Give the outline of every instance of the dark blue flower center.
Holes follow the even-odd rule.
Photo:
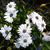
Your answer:
[[[12,6],[13,5],[9,5],[10,9]]]
[[[12,15],[14,14],[10,14],[10,17],[14,16]]]
[[[36,16],[36,19],[38,19],[38,16]]]
[[[42,27],[44,27],[44,24],[42,24]]]
[[[27,41],[25,38],[24,42],[26,43]]]
[[[26,30],[24,28],[23,33],[26,33]]]

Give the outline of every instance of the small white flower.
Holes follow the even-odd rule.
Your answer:
[[[26,35],[31,33],[32,28],[29,26],[26,25],[28,24],[21,24],[18,29],[17,32],[18,30],[19,35],[21,35],[26,34]]]
[[[13,8],[16,6],[15,2],[12,2],[8,3],[7,7],[12,8],[13,6]]]
[[[16,18],[18,11],[19,10],[11,12],[7,12],[3,15],[8,16],[14,18]]]
[[[17,40],[20,45],[20,46],[25,48],[31,44],[32,42],[32,38],[29,36],[23,36],[21,37]]]
[[[6,6],[6,10],[9,12],[13,12],[15,9],[16,11],[15,6],[16,6],[15,2],[11,2],[7,4],[9,5]]]
[[[8,16],[4,16],[5,20],[6,21],[10,23],[14,22],[13,21],[13,18]]]
[[[43,31],[42,36],[43,34],[42,40],[46,41],[50,41],[50,33],[49,32],[45,33]]]
[[[9,33],[6,37],[5,39],[8,40],[10,40],[11,36],[12,36],[10,31]]]
[[[46,29],[46,24],[44,20],[41,21],[36,24],[39,30],[39,31],[43,32],[44,29]]]
[[[11,33],[10,33],[7,35],[6,31],[7,32],[10,32],[12,30],[12,27],[5,25],[4,24],[4,28],[3,26],[0,31],[2,35],[4,38],[8,39],[9,36],[9,40],[11,36]],[[6,38],[6,37],[7,37],[8,38]]]
[[[33,24],[36,24],[37,22],[42,20],[42,15],[41,17],[38,13],[34,12],[33,11],[33,15],[31,16],[33,16],[32,20]]]

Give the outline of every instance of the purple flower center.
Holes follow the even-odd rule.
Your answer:
[[[27,41],[25,38],[24,42],[26,43]]]
[[[26,30],[24,28],[23,33],[26,33]]]
[[[42,27],[44,27],[44,24],[42,24]]]
[[[38,16],[36,16],[37,21],[38,20]]]
[[[10,17],[14,16],[12,15],[14,14],[10,14]]]
[[[13,5],[9,5],[10,9],[12,6]]]

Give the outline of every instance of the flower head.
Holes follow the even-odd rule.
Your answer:
[[[39,31],[43,32],[44,29],[46,29],[46,24],[44,20],[41,21],[36,24],[39,30]]]
[[[18,30],[19,35],[27,34],[26,35],[31,33],[32,28],[29,26],[26,25],[28,24],[21,24],[18,29]]]
[[[28,46],[32,43],[32,38],[29,36],[23,36],[17,39],[17,40],[20,46],[26,48]]]
[[[14,18],[16,18],[18,11],[19,10],[11,12],[7,12],[3,15],[8,16]]]
[[[15,2],[11,2],[7,4],[9,5],[6,6],[6,10],[9,12],[13,12],[15,9],[16,11],[15,6],[16,6]]]
[[[12,27],[5,25],[3,25],[5,26],[1,28],[0,32],[1,32],[3,37],[7,40],[10,40],[11,36],[12,36],[10,31],[12,30]]]
[[[38,13],[34,12],[30,15],[32,16],[31,20],[32,18],[32,23],[35,24],[39,21],[43,20],[42,19],[42,15],[41,17]]]

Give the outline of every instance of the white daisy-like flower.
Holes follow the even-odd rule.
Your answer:
[[[16,6],[15,2],[11,2],[7,4],[9,5],[6,6],[6,10],[9,12],[13,12],[15,9],[16,11],[15,6]]]
[[[34,12],[33,13],[32,17],[33,15],[32,20],[33,24],[36,24],[37,22],[42,20],[42,15],[41,17],[38,13]]]
[[[14,18],[16,18],[18,11],[19,10],[11,12],[7,12],[3,15],[8,16]]]
[[[21,36],[25,34],[26,34],[26,35],[31,33],[32,28],[29,26],[26,25],[28,24],[21,24],[18,29],[17,32],[18,30],[19,35],[21,35]]]
[[[10,31],[9,33],[6,37],[5,39],[7,40],[11,40],[10,39],[12,35]]]
[[[45,33],[44,31],[42,34],[43,35],[42,40],[46,41],[50,41],[50,32]]]
[[[46,29],[46,24],[44,20],[41,21],[36,24],[39,30],[39,31],[43,32],[44,29]]]
[[[1,32],[3,37],[7,39],[6,36],[7,38],[9,34],[10,35],[12,34],[10,33],[7,35],[6,31],[7,32],[10,32],[12,30],[12,27],[5,25],[3,25],[5,26],[1,28],[0,32]]]
[[[4,16],[5,20],[6,21],[10,23],[14,22],[13,21],[13,18],[8,16]]]
[[[25,48],[31,44],[32,42],[32,37],[28,36],[23,36],[18,39],[17,40],[20,45],[20,46]]]

